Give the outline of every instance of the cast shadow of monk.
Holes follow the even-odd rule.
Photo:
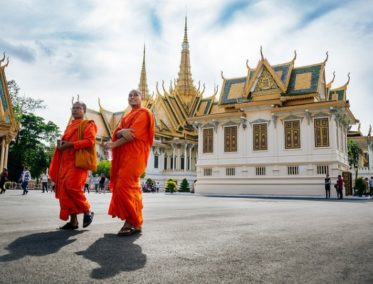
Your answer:
[[[29,255],[30,256],[43,256],[55,253],[65,246],[70,244],[77,239],[69,239],[70,237],[75,236],[84,232],[85,231],[50,231],[52,232],[38,233],[29,235],[21,237],[17,239],[8,245],[5,249],[9,251],[9,253],[0,257],[0,262],[3,262],[17,260]]]
[[[127,237],[119,237],[114,234],[105,234],[104,236],[92,244],[87,250],[78,252],[75,254],[81,255],[85,258],[100,265],[100,267],[92,270],[91,274],[91,278],[96,279],[105,279],[110,278],[123,271],[132,271],[140,269],[144,267],[146,262],[146,255],[142,253],[141,247],[133,242],[140,236],[136,235]]]

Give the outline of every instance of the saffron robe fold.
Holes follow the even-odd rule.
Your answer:
[[[54,153],[49,169],[49,175],[51,179],[55,184],[55,195],[60,203],[60,219],[65,220],[72,214],[78,214],[86,212],[90,210],[90,205],[82,189],[86,180],[88,174],[87,170],[75,167],[75,151],[79,149],[90,147],[95,144],[95,139],[97,131],[97,127],[93,121],[90,121],[84,130],[82,139],[78,140],[78,131],[79,125],[82,119],[74,119],[67,127],[62,137],[62,140],[73,142],[73,147],[67,149],[63,151],[59,150],[56,146]]]
[[[112,149],[113,158],[111,166],[110,185],[112,192],[112,196],[108,212],[113,218],[118,216],[121,220],[125,220],[136,227],[141,227],[143,221],[142,210],[143,206],[142,199],[142,192],[140,184],[140,177],[145,171],[150,150],[154,137],[154,118],[152,113],[146,108],[133,109],[133,110],[122,118],[120,124],[115,130],[112,137],[113,142],[119,139],[115,136],[119,130],[129,128],[133,129],[134,136],[134,140]]]

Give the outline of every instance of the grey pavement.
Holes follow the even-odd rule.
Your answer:
[[[293,199],[266,197],[268,198],[212,197],[184,194],[144,193],[144,225],[142,235],[121,238],[116,235],[122,224],[118,219],[113,219],[106,214],[111,194],[91,193],[87,195],[96,214],[92,225],[85,229],[69,232],[56,230],[64,223],[58,219],[59,207],[53,194],[31,191],[23,197],[18,189],[0,196],[0,283],[219,283],[373,283],[373,200],[356,199],[352,200]]]

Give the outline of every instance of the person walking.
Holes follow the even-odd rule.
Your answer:
[[[343,180],[341,175],[338,175],[337,182],[337,189],[338,197],[339,199],[343,199]]]
[[[21,195],[26,195],[28,192],[28,184],[31,179],[31,174],[29,170],[25,167],[21,175],[21,186],[23,190],[23,194]]]
[[[95,147],[95,142],[97,130],[96,124],[92,121],[82,120],[86,111],[86,105],[82,102],[77,101],[72,105],[72,120],[65,130],[61,140],[58,142],[50,165],[49,172],[51,179],[55,184],[55,194],[60,204],[60,212],[59,216],[61,220],[67,221],[70,215],[70,221],[60,228],[62,230],[74,230],[78,228],[78,223],[77,214],[84,214],[83,221],[83,227],[87,227],[92,223],[94,214],[91,210],[91,206],[82,190],[88,175],[88,169],[84,168],[80,168],[76,166],[76,151],[80,149],[87,149],[91,147]],[[89,158],[95,162],[97,152],[93,151],[89,154]],[[96,167],[96,164],[90,165],[90,169]]]
[[[325,180],[325,185],[326,199],[330,199],[330,191],[331,181],[329,176],[327,173]]]
[[[5,183],[8,179],[8,172],[7,168],[3,168],[3,170],[1,174],[0,175],[0,190],[1,188],[0,194],[2,194],[6,192],[6,190],[4,186],[5,186]]]
[[[90,188],[89,190],[90,185],[90,181],[91,177],[90,174],[89,174],[86,179],[84,186],[84,194],[87,190],[88,193],[90,193]]]
[[[112,137],[112,141],[106,144],[106,149],[112,149],[112,161],[110,178],[111,180],[110,186],[112,191],[111,201],[109,207],[108,214],[114,217],[119,217],[125,223],[118,233],[118,236],[128,236],[140,233],[142,229],[143,220],[142,209],[143,207],[140,177],[145,171],[150,151],[150,148],[153,143],[154,135],[154,118],[152,113],[148,109],[141,106],[142,96],[141,92],[137,90],[131,90],[128,96],[128,102],[132,110],[122,118],[120,124],[115,130]]]
[[[99,184],[100,192],[101,192],[105,193],[105,182],[106,178],[104,173],[101,173],[100,180],[99,179]]]
[[[47,192],[48,192],[48,175],[44,173],[44,175],[43,173],[41,177],[42,187],[42,193]]]
[[[97,194],[99,191],[99,184],[100,176],[99,178],[98,174],[96,174],[93,180],[95,191]]]

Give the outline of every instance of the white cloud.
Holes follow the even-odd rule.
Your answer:
[[[260,57],[259,48],[263,46],[264,56],[274,65],[292,60],[295,48],[298,54],[296,66],[314,64],[324,60],[325,52],[330,51],[327,66],[327,81],[331,80],[334,69],[336,73],[335,87],[347,81],[347,73],[351,71],[351,81],[348,91],[352,112],[362,121],[362,129],[366,134],[369,124],[373,124],[369,109],[373,102],[371,93],[373,82],[369,78],[373,68],[373,64],[369,57],[373,42],[372,2],[362,1],[316,1],[314,5],[303,6],[304,1],[248,1],[245,7],[229,16],[229,22],[218,22],[225,10],[233,1],[171,1],[98,1],[10,1],[3,5],[0,14],[4,24],[0,32],[0,51],[5,48],[12,60],[6,70],[7,78],[16,80],[25,95],[44,100],[49,107],[39,113],[49,120],[53,120],[64,130],[69,116],[71,97],[77,94],[93,109],[98,109],[98,96],[105,108],[114,111],[125,109],[127,92],[138,85],[141,65],[143,44],[146,44],[147,55],[146,59],[149,89],[155,92],[155,82],[164,80],[166,86],[176,77],[179,69],[181,46],[184,29],[184,15],[188,13],[188,30],[193,78],[195,82],[206,83],[206,95],[212,95],[214,84],[221,86],[220,70],[224,71],[225,77],[236,77],[246,75],[245,63],[247,58],[251,67],[255,67]],[[33,55],[33,61],[23,59],[19,54]],[[12,46],[17,48],[18,56],[14,50],[9,50]]]

